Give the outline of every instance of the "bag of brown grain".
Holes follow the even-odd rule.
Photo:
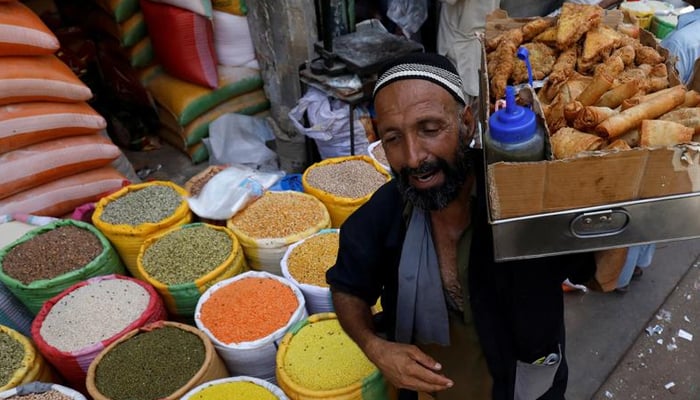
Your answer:
[[[290,246],[281,261],[282,275],[298,286],[305,298],[307,311],[310,315],[325,312],[330,312],[334,310],[329,287],[325,279],[325,272],[334,265],[337,257],[339,245],[339,229],[325,229]]]
[[[0,250],[0,281],[35,315],[46,301],[76,283],[95,276],[124,273],[124,267],[109,241],[93,225],[73,220],[59,220],[44,226],[39,227],[27,233],[8,246]]]
[[[53,381],[54,376],[49,366],[28,338],[14,330],[0,324],[0,353],[3,357],[3,362],[0,366],[0,392],[7,390],[32,381],[40,381],[49,382]]]
[[[158,321],[127,333],[100,352],[89,367],[86,382],[88,392],[94,400],[114,400],[155,399],[174,400],[179,399],[191,389],[205,382],[229,376],[224,364],[205,334],[197,329],[188,325],[169,321]]]
[[[0,393],[0,399],[11,400],[71,400],[87,400],[83,394],[71,388],[61,385],[34,381]]]
[[[160,297],[153,287],[144,282],[129,277],[118,275],[107,275],[91,278],[73,285],[45,303],[32,324],[32,336],[39,351],[61,374],[74,388],[84,392],[87,370],[90,364],[103,349],[126,333],[150,323],[168,318],[167,313]]]
[[[237,238],[229,228],[200,223],[194,223],[176,227],[148,239],[144,242],[137,259],[138,273],[160,293],[170,314],[187,322],[192,322],[196,305],[202,293],[215,283],[234,276],[247,270],[244,254]]]
[[[368,200],[377,189],[391,179],[391,175],[378,163],[368,156],[364,155],[330,158],[314,164],[307,168],[302,177],[303,191],[317,197],[327,208],[330,214],[333,228],[339,228],[348,216]]]
[[[186,200],[187,192],[179,186],[171,182],[163,181],[154,181],[145,183],[130,185],[102,199],[98,202],[92,217],[93,224],[111,241],[131,274],[136,277],[143,280],[137,269],[137,257],[141,246],[147,238],[173,227],[190,223],[192,216]]]
[[[294,191],[268,191],[228,220],[227,227],[231,229],[239,240],[243,248],[249,267],[255,270],[261,270],[281,275],[280,262],[289,245],[312,235],[324,228],[329,228],[331,221],[328,211],[322,202],[310,195]]]
[[[232,375],[246,375],[266,380],[275,383],[275,359],[278,343],[290,327],[307,316],[304,297],[300,290],[286,279],[266,272],[249,271],[235,277],[219,282],[206,291],[199,300],[195,313],[195,325],[211,339]]]

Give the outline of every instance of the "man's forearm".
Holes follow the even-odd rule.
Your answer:
[[[374,345],[383,340],[375,333],[370,306],[363,300],[353,295],[337,291],[333,291],[332,296],[335,312],[342,327],[347,334],[352,338],[368,357],[372,361]]]

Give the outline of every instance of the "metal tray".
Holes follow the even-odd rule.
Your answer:
[[[692,239],[700,237],[700,192],[665,197],[624,202],[558,212],[491,221],[494,237],[494,252],[496,261],[533,258],[560,254],[575,253],[635,245]]]

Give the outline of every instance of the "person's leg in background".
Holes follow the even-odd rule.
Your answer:
[[[629,288],[629,284],[633,278],[641,276],[642,268],[646,268],[651,264],[655,250],[655,244],[651,244],[634,246],[629,247],[626,261],[618,278],[616,291],[621,292],[626,292]]]

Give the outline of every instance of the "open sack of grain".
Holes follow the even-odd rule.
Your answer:
[[[175,227],[167,231],[147,239],[142,246],[137,259],[137,268],[141,276],[157,290],[164,300],[170,315],[188,322],[192,322],[197,303],[202,294],[215,283],[232,277],[247,270],[244,254],[237,238],[228,228],[200,223],[194,223]]]
[[[295,325],[283,338],[277,354],[277,380],[279,385],[291,399],[347,399],[388,400],[392,398],[392,391],[375,365],[370,362],[359,347],[355,343],[343,330],[334,313],[322,313],[311,316]]]
[[[249,271],[235,277],[219,282],[207,290],[200,298],[195,313],[195,325],[210,338],[232,374],[250,376],[274,382],[275,376],[275,360],[278,343],[290,327],[307,316],[304,297],[300,290],[287,279],[265,272]]]
[[[124,266],[109,241],[93,225],[73,220],[58,220],[47,225],[36,228],[6,247],[0,250],[0,280],[27,308],[35,316],[45,302],[76,283],[95,276],[124,273]]]
[[[319,232],[290,246],[281,261],[282,275],[299,287],[305,297],[307,310],[310,315],[323,312],[333,312],[333,307],[330,290],[325,278],[326,271],[335,264],[339,247],[339,229],[324,229]]]
[[[206,335],[196,328],[181,323],[166,321],[158,321],[127,333],[102,351],[90,365],[86,381],[89,394],[94,400],[109,400],[158,399],[173,400],[179,399],[187,392],[202,383],[229,376],[225,366]]]
[[[0,324],[0,353],[3,361],[0,365],[0,392],[14,388],[23,384],[35,381],[51,382],[55,379],[50,367],[28,338],[14,330]]]
[[[71,388],[62,385],[35,381],[5,391],[0,393],[0,399],[7,400],[88,400],[83,394]]]
[[[367,155],[350,156],[330,158],[314,164],[307,168],[302,177],[304,192],[308,193],[319,199],[327,208],[330,215],[333,228],[339,228],[346,219],[358,208],[367,201],[378,188],[391,179],[391,175],[382,166]]]
[[[257,378],[245,376],[236,376],[207,382],[193,389],[182,397],[182,400],[208,400],[231,399],[278,400],[289,400],[281,388],[267,381]]]
[[[139,274],[137,266],[137,257],[143,242],[149,237],[172,227],[186,224],[191,221],[192,215],[185,199],[187,192],[179,186],[171,182],[163,181],[155,181],[139,184],[132,184],[100,200],[97,205],[92,217],[92,222],[113,244],[130,273],[140,279],[144,278]]]
[[[239,240],[243,248],[250,269],[265,271],[281,276],[280,262],[289,245],[315,234],[322,229],[330,227],[331,221],[328,211],[322,202],[312,195],[293,191],[267,191],[259,198],[254,201],[227,221],[227,227],[232,230]]]
[[[167,315],[163,302],[156,291],[148,284],[129,277],[118,275],[107,275],[88,279],[73,285],[45,303],[32,324],[32,336],[39,351],[74,388],[84,392],[88,367],[98,354],[106,347],[126,333],[150,323],[166,319]]]

